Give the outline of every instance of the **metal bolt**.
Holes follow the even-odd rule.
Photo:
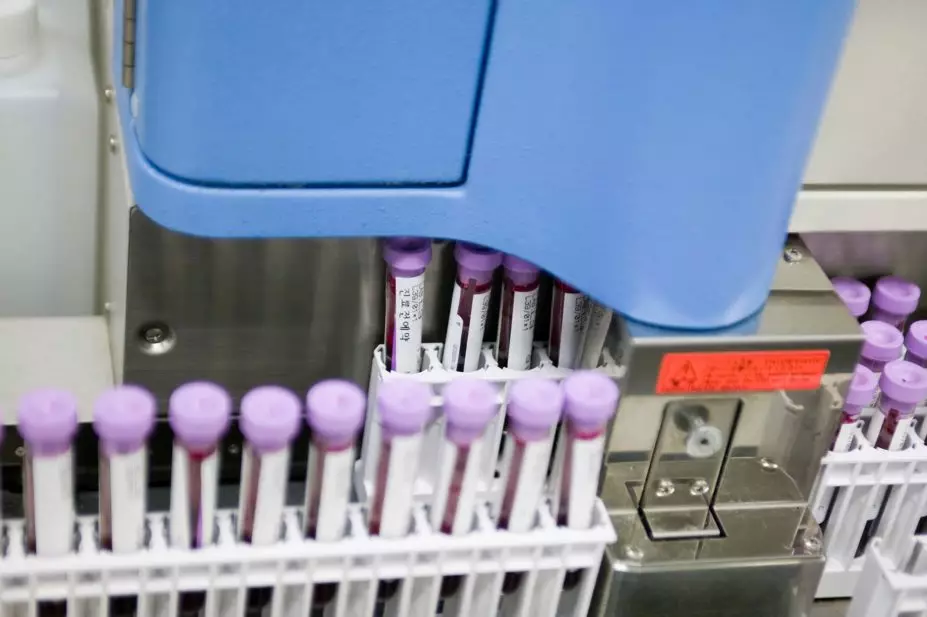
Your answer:
[[[113,135],[108,136],[108,144],[110,152],[114,154],[118,151],[118,139]]]
[[[803,253],[799,250],[793,247],[788,247],[784,252],[784,260],[789,263],[795,263],[799,262],[804,258]]]
[[[699,496],[707,494],[710,490],[710,486],[707,481],[699,479],[693,482],[690,488],[690,494],[694,496]]]
[[[658,483],[655,493],[657,497],[665,497],[673,494],[675,490],[674,484],[671,480],[665,479],[661,479]]]
[[[822,544],[819,538],[815,536],[807,536],[803,541],[803,546],[807,553],[811,554],[815,554],[819,553],[822,549]]]
[[[157,344],[163,342],[165,338],[165,334],[162,328],[158,327],[152,327],[147,329],[144,333],[144,337],[145,341],[151,344]]]
[[[763,469],[769,471],[774,471],[779,469],[779,465],[770,459],[765,457],[760,459],[760,464]]]
[[[23,446],[20,446],[15,449],[15,455],[18,457],[22,458],[25,454],[25,450]]]
[[[637,547],[628,545],[625,549],[624,554],[625,558],[630,561],[636,562],[640,562],[643,558],[643,551]]]
[[[111,103],[113,101],[115,92],[113,86],[107,86],[103,92],[104,99],[107,103]]]

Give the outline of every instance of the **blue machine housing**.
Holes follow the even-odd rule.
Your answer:
[[[854,0],[442,0],[311,2],[291,0],[138,0],[136,93],[119,88],[118,99],[134,201],[152,219],[181,233],[225,237],[361,236],[415,235],[475,241],[528,259],[637,321],[674,328],[711,329],[739,322],[760,309],[767,295],[805,163],[853,9]],[[122,14],[116,9],[116,37],[122,37]],[[115,45],[115,66],[122,66],[121,46]]]

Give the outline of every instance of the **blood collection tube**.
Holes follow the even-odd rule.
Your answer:
[[[180,548],[199,548],[212,544],[214,537],[214,518],[217,501],[219,461],[219,445],[229,426],[232,403],[226,391],[218,385],[206,382],[192,382],[177,388],[170,397],[168,419],[175,436],[172,463],[170,519],[170,536],[172,546]],[[198,591],[183,592],[180,597],[180,616],[198,615],[205,604],[205,593]]]
[[[877,447],[887,449],[896,449],[901,447],[903,440],[894,438],[899,422],[904,419],[913,417],[915,407],[927,398],[927,369],[904,360],[897,360],[886,364],[879,381],[881,391],[878,408],[883,417],[876,445]]]
[[[518,370],[530,369],[536,319],[540,273],[538,268],[530,263],[512,255],[506,255],[503,259],[504,277],[497,341],[497,362],[500,367]]]
[[[878,376],[888,362],[899,359],[902,354],[904,338],[898,329],[886,323],[877,321],[866,321],[860,325],[865,336],[860,355],[859,364],[871,370]],[[878,388],[870,405],[875,407],[878,397]]]
[[[613,310],[587,297],[586,306],[587,318],[581,340],[580,352],[576,368],[593,369],[599,366],[608,333],[611,326],[613,315]]]
[[[407,381],[387,381],[381,384],[377,396],[377,418],[380,425],[381,439],[376,474],[376,479],[369,516],[369,533],[385,538],[394,538],[406,536],[410,529],[413,500],[424,426],[431,416],[431,388],[422,383]],[[392,596],[398,587],[397,581],[383,581],[380,586],[379,595],[382,600]]]
[[[871,293],[868,287],[859,280],[847,277],[836,277],[831,280],[832,285],[835,292],[854,318],[860,319],[865,315],[869,308]]]
[[[21,399],[18,414],[18,428],[26,446],[24,465],[24,490],[26,538],[28,550],[42,556],[62,556],[70,553],[74,547],[75,506],[74,501],[74,476],[72,442],[77,430],[77,402],[70,393],[54,390],[41,390],[27,394]],[[38,617],[66,617],[68,604],[63,601],[38,602]]]
[[[306,537],[325,542],[337,541],[343,537],[346,524],[357,436],[363,427],[366,407],[366,394],[353,383],[340,380],[327,380],[314,385],[308,392],[306,398],[306,420],[311,432],[307,477],[305,529]],[[322,607],[333,599],[337,591],[337,583],[317,584],[313,594],[313,605]]]
[[[877,281],[872,292],[869,319],[887,323],[903,331],[906,320],[917,307],[920,296],[920,289],[918,285],[896,276],[884,276]]]
[[[905,360],[909,361],[922,367],[927,368],[927,321],[921,320],[911,324],[904,340],[906,351]]]
[[[497,527],[518,533],[528,532],[534,523],[536,511],[543,497],[543,491],[551,454],[553,431],[562,414],[564,395],[560,386],[552,381],[540,379],[527,379],[514,383],[510,388],[507,409],[508,431],[503,454],[503,491]],[[503,592],[508,593],[516,589],[521,578],[519,573],[508,573],[504,579]]]
[[[549,340],[549,356],[555,365],[562,368],[574,368],[579,359],[579,353],[581,348],[583,331],[585,326],[587,297],[578,290],[560,280],[556,280],[554,284],[550,323]]]
[[[472,244],[457,243],[454,252],[458,267],[452,299],[442,362],[444,368],[455,371],[470,372],[478,368],[489,308],[494,272],[502,262],[502,256],[499,252]]]
[[[852,434],[843,431],[843,426],[855,424],[858,420],[863,409],[871,405],[878,385],[878,376],[866,366],[857,365],[847,391],[840,421],[832,448],[835,451],[844,451],[848,449]]]
[[[384,258],[388,265],[386,292],[385,363],[389,370],[402,373],[416,373],[420,371],[423,323],[425,271],[432,258],[432,244],[430,240],[419,238],[395,238],[384,241],[383,252]]]
[[[147,441],[153,429],[156,415],[156,400],[147,390],[136,386],[124,385],[111,389],[100,396],[94,405],[93,426],[99,440],[99,489],[100,499],[99,534],[101,547],[118,554],[138,551],[144,545],[147,507]]]

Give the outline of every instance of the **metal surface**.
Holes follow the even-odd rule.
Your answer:
[[[800,241],[788,244],[775,277],[776,284],[765,308],[746,329],[717,335],[665,333],[625,322],[608,337],[609,352],[622,358],[627,371],[601,492],[620,539],[609,549],[600,582],[598,615],[664,617],[804,616],[810,606],[824,562],[819,528],[807,514],[807,505],[819,460],[830,444],[842,401],[841,392],[850,377],[861,342],[861,331],[834,294],[827,278]],[[820,389],[796,392],[747,392],[656,395],[657,375],[666,353],[761,350],[827,350],[830,356]]]

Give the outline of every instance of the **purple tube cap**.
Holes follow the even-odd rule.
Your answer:
[[[916,284],[896,276],[886,276],[881,278],[876,282],[872,296],[872,303],[879,309],[888,313],[902,315],[908,315],[916,309],[920,298],[920,288]]]
[[[22,437],[27,444],[45,449],[62,448],[70,444],[77,430],[77,402],[74,396],[68,392],[51,389],[46,389],[28,393],[20,400],[18,412],[18,428]]]
[[[503,258],[502,264],[506,270],[527,275],[534,275],[539,273],[540,269],[535,265],[525,260],[510,254],[506,254]]]
[[[879,383],[883,394],[896,401],[907,404],[917,404],[927,398],[927,370],[913,363],[903,360],[897,360],[887,364],[882,372]]]
[[[353,383],[342,380],[327,380],[315,384],[308,392],[306,398],[307,413],[306,417],[307,423],[316,437],[327,443],[340,444],[353,441],[363,426],[366,407],[366,396],[363,390]]]
[[[557,424],[563,412],[564,400],[563,389],[556,383],[546,379],[530,378],[516,382],[510,387],[507,411],[507,416],[514,433],[523,439],[539,439],[547,435],[551,427]]]
[[[562,386],[564,394],[564,412],[567,419],[574,425],[583,430],[595,430],[604,426],[616,412],[620,390],[614,380],[600,373],[592,371],[581,371],[572,374],[564,380]]]
[[[380,424],[388,431],[398,435],[412,435],[421,431],[431,416],[431,408],[432,388],[422,383],[399,379],[382,383],[377,394],[377,406]]]
[[[912,323],[905,337],[904,342],[908,352],[919,358],[927,358],[927,321],[922,320]]]
[[[860,317],[868,310],[871,294],[869,288],[863,283],[856,279],[845,277],[838,277],[831,280],[834,289],[839,297],[854,317]]]
[[[430,239],[411,237],[398,237],[385,240],[383,244],[383,255],[385,260],[391,268],[404,272],[419,272],[425,270],[432,258],[432,243]]]
[[[878,378],[875,373],[866,367],[861,365],[857,365],[850,383],[848,387],[845,404],[849,406],[858,407],[868,406],[872,399],[876,388],[878,384]]]
[[[451,440],[459,442],[469,442],[479,437],[499,409],[499,390],[489,382],[473,379],[462,379],[449,383],[443,390],[443,411],[446,423],[446,434]]]
[[[298,434],[301,416],[301,404],[299,398],[292,392],[285,388],[271,385],[255,388],[245,394],[241,401],[239,422],[242,433],[249,444],[259,451],[273,451],[285,448]]]
[[[171,395],[169,401],[169,423],[175,434],[182,443],[188,446],[203,448],[213,447],[225,434],[230,424],[232,403],[229,395],[221,386],[208,382],[192,382],[177,388]]]
[[[134,385],[122,385],[108,390],[98,397],[94,404],[93,417],[94,430],[102,442],[121,448],[128,449],[141,447],[149,437],[154,427],[157,408],[156,401],[153,395],[145,389]]]
[[[904,339],[900,331],[889,324],[877,321],[866,321],[861,325],[865,338],[861,351],[861,356],[878,361],[889,361],[898,359],[901,354]]]
[[[479,272],[493,272],[502,262],[502,253],[488,248],[473,244],[458,242],[455,246],[454,253],[455,259],[460,266],[469,270]]]

